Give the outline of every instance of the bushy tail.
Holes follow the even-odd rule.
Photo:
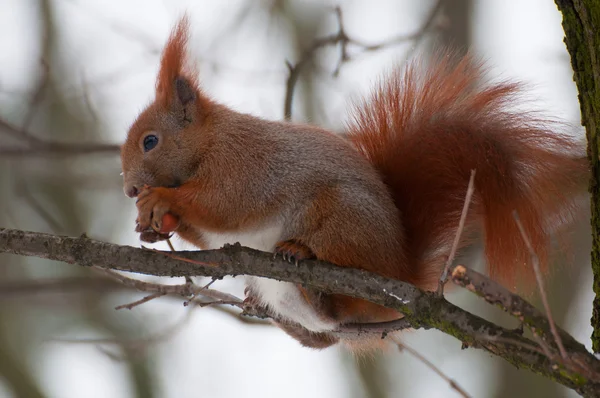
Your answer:
[[[468,56],[455,60],[444,54],[428,65],[413,64],[394,74],[377,88],[370,100],[358,107],[348,129],[348,135],[355,145],[376,167],[389,187],[401,213],[408,247],[415,270],[419,270],[419,283],[425,288],[434,287],[456,233],[472,168],[476,170],[475,191],[469,212],[462,246],[466,246],[473,235],[482,234],[490,276],[512,287],[517,277],[528,279],[533,277],[530,256],[513,217],[513,210],[517,211],[543,268],[548,266],[551,234],[572,223],[586,190],[588,167],[584,144],[561,132],[562,127],[559,123],[532,113],[510,109],[518,98],[519,84],[505,82],[482,86],[484,67]]]

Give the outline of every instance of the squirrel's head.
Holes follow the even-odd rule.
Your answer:
[[[204,127],[209,122],[211,110],[215,106],[199,89],[194,71],[188,64],[186,58],[186,44],[188,36],[188,21],[185,15],[173,31],[163,51],[160,70],[157,78],[155,99],[137,118],[128,131],[126,140],[121,149],[121,157],[125,194],[130,197],[135,197],[144,185],[170,187],[181,185],[196,174],[201,163],[203,154],[210,140],[207,134],[202,134]]]

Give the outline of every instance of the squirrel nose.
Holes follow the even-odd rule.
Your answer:
[[[137,187],[132,185],[133,186],[126,186],[124,187],[124,191],[125,195],[131,198],[135,197],[138,195],[139,191]]]

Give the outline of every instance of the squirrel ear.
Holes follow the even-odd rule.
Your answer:
[[[180,76],[178,76],[175,81],[175,91],[178,102],[184,107],[191,102],[195,102],[197,98],[196,87],[195,89],[194,85],[185,78]]]
[[[174,80],[169,102],[170,103],[169,107],[180,123],[184,125],[198,121],[198,117],[201,112],[198,105],[199,97],[199,90],[195,84],[188,78],[181,76],[177,76]]]

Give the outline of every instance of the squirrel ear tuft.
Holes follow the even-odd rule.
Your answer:
[[[156,102],[166,111],[174,113],[184,124],[198,121],[199,116],[205,113],[210,106],[210,100],[203,95],[197,81],[197,71],[188,58],[187,49],[189,26],[188,16],[184,15],[173,29],[169,38],[163,50],[160,67],[156,83]]]
[[[174,105],[172,101],[180,102],[181,105],[185,105],[196,98],[197,94],[197,83],[193,77],[196,72],[188,60],[187,47],[189,27],[189,20],[186,13],[179,21],[173,29],[165,46],[162,53],[160,68],[157,78],[156,85],[156,98],[166,107],[170,107]]]

